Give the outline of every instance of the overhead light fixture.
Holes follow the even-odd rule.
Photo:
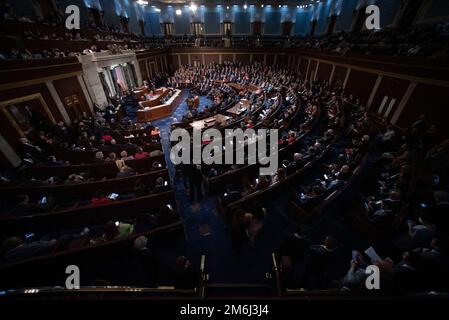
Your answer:
[[[243,4],[245,5],[243,6],[246,11],[247,8],[247,4]]]
[[[161,12],[161,9],[157,8],[155,8],[156,13],[157,12]]]
[[[180,9],[178,9],[174,12],[176,12],[176,15],[180,16],[182,14],[182,10]]]
[[[197,8],[198,8],[197,5],[192,2],[190,6],[190,10],[194,12],[196,12]]]
[[[261,7],[264,8],[264,4],[261,4]]]
[[[280,8],[281,8],[281,5],[277,6]]]
[[[228,11],[230,7],[229,6],[225,7],[227,8]]]
[[[148,1],[140,0],[138,0],[137,3],[137,4],[142,5],[148,5]]]

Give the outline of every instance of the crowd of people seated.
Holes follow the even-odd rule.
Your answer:
[[[293,78],[294,82],[290,86],[291,90],[287,90],[283,93],[288,99],[284,98],[285,103],[283,109],[268,127],[279,129],[280,138],[278,144],[280,150],[287,149],[305,134],[311,130],[314,123],[318,120],[320,107],[323,109],[328,102],[333,108],[329,107],[328,115],[330,124],[327,131],[323,132],[323,136],[314,141],[309,141],[299,149],[290,152],[293,159],[286,158],[280,160],[278,172],[271,177],[264,176],[260,176],[253,180],[243,184],[241,187],[227,186],[225,194],[222,197],[222,203],[225,205],[251,194],[256,191],[262,190],[278,182],[282,182],[288,176],[302,167],[306,162],[310,161],[320,153],[321,143],[328,144],[334,135],[335,123],[338,123],[338,116],[333,114],[334,108],[339,106],[334,95],[332,95],[324,83],[315,82],[311,84],[305,81],[299,81],[299,78]],[[223,168],[215,166],[208,172],[204,174],[209,178],[217,177],[221,174],[238,170],[238,167]],[[292,121],[293,117],[298,114],[298,122]],[[292,104],[292,100],[301,105]]]
[[[393,29],[386,28],[375,32],[367,32],[349,33],[342,31],[340,33],[318,38],[309,37],[307,38],[291,38],[287,46],[308,49],[313,49],[338,53],[342,55],[349,53],[374,54],[387,55],[424,57],[434,59],[446,58],[448,48],[446,44],[449,34],[449,23],[441,23],[436,25],[424,25],[416,26],[405,32],[397,32]]]
[[[442,163],[447,151],[447,141],[434,145],[437,134],[435,126],[426,123],[422,116],[404,133],[391,125],[386,125],[381,131],[375,126],[358,99],[338,88],[330,89],[326,83],[304,81],[292,74],[285,73],[281,79],[286,81],[274,85],[268,81],[264,84],[254,81],[250,82],[262,87],[265,93],[271,89],[279,92],[283,102],[281,109],[267,127],[281,128],[280,149],[295,144],[296,140],[314,128],[313,124],[320,119],[319,131],[290,152],[288,156],[282,159],[277,173],[272,176],[257,176],[236,188],[235,184],[226,186],[221,198],[224,206],[258,191],[262,191],[275,184],[283,181],[306,164],[320,156],[328,146],[332,149],[330,162],[322,163],[321,169],[308,177],[312,182],[307,186],[303,186],[303,196],[298,199],[303,209],[310,210],[323,203],[326,197],[349,183],[356,169],[363,168],[363,160],[378,152],[378,159],[374,167],[380,172],[376,182],[376,192],[363,197],[364,216],[371,224],[381,227],[389,224],[398,217],[405,203],[410,203],[414,158],[417,153],[426,162],[434,161],[440,171],[447,170]],[[360,250],[354,250],[349,272],[346,269],[345,252],[352,248],[338,246],[336,237],[328,236],[322,245],[311,245],[301,234],[289,235],[280,251],[301,259],[304,268],[299,286],[316,289],[339,287],[359,291],[366,277],[364,270],[368,264],[377,264],[384,273],[385,289],[397,293],[405,293],[425,287],[407,285],[407,282],[423,284],[416,277],[426,270],[429,274],[431,269],[423,269],[423,262],[437,266],[437,270],[444,270],[446,263],[447,222],[442,211],[447,210],[448,194],[444,185],[438,184],[439,176],[434,176],[427,190],[419,190],[423,199],[408,209],[402,220],[404,224],[393,235],[389,249],[394,252],[395,261],[390,258],[377,260]],[[223,65],[181,68],[170,81],[175,86],[193,88],[199,94],[212,91],[218,92],[220,100],[231,92],[234,99],[240,97],[238,92],[224,91],[226,81],[245,84],[245,72],[260,66],[244,67],[227,63]],[[233,243],[238,252],[247,245],[253,246],[261,229],[266,212],[252,202],[247,207],[233,212],[232,227]],[[226,173],[239,170],[239,166],[213,166],[200,168],[207,179],[217,178]],[[242,128],[247,128],[249,123],[245,116],[238,120]],[[298,110],[300,115],[292,125],[291,120]],[[195,187],[190,187],[191,191],[199,188],[201,193],[201,186],[198,181]],[[251,101],[251,96],[242,95]],[[269,79],[277,79],[276,74]],[[283,123],[290,123],[284,128]],[[186,167],[183,172],[191,170]]]
[[[29,163],[33,164],[44,162],[50,165],[64,165],[68,162],[57,160],[55,156],[60,150],[85,151],[96,152],[94,162],[126,160],[134,159],[133,155],[128,155],[127,150],[133,150],[138,158],[149,156],[155,156],[159,154],[154,146],[159,142],[159,131],[153,127],[148,127],[140,134],[125,134],[125,132],[136,127],[127,120],[119,121],[117,115],[116,108],[111,105],[109,105],[102,109],[96,106],[95,118],[84,113],[81,120],[74,119],[70,127],[60,120],[54,127],[50,127],[41,117],[37,117],[31,116],[31,124],[37,133],[32,142],[29,138],[21,138],[22,154],[24,160],[24,164]],[[144,153],[142,149],[146,149],[148,154]],[[118,151],[119,157],[114,153]]]
[[[2,10],[2,14],[0,20],[4,22],[12,21],[26,23],[31,25],[34,24],[48,28],[48,33],[44,33],[31,27],[21,34],[15,34],[12,28],[5,35],[19,37],[24,40],[51,40],[64,42],[71,41],[86,41],[86,45],[85,52],[94,52],[101,51],[96,47],[100,42],[108,43],[107,48],[112,51],[131,50],[141,50],[156,47],[162,44],[161,40],[155,37],[147,37],[126,32],[122,28],[111,25],[98,25],[91,21],[86,21],[80,30],[68,31],[65,27],[65,16],[63,10],[60,10],[53,15],[48,17],[36,20],[29,17],[21,16],[17,15],[12,8],[7,5]],[[74,52],[66,48],[67,47],[64,43],[60,48],[49,48],[40,52],[35,52],[25,48],[13,49],[9,52],[1,52],[0,59],[19,59],[24,60],[29,59],[56,58],[72,56],[82,52]]]
[[[98,24],[90,20],[85,22],[80,32],[69,32],[64,28],[65,16],[62,8],[58,8],[57,12],[37,19],[19,15],[6,3],[1,9],[1,14],[0,18],[4,21],[13,21],[44,26],[51,28],[47,34],[42,34],[37,30],[29,30],[20,35],[25,40],[87,41],[93,43],[86,46],[87,51],[96,51],[96,43],[108,42],[122,50],[130,49],[137,50],[148,48],[158,48],[174,46],[228,46],[231,41],[235,46],[260,47],[290,47],[321,50],[338,53],[344,55],[350,52],[356,53],[423,57],[435,59],[445,59],[448,52],[447,40],[449,27],[448,23],[416,25],[398,32],[396,29],[387,27],[374,32],[370,31],[349,32],[341,31],[328,35],[320,36],[289,36],[272,38],[268,36],[239,36],[232,37],[227,35],[218,40],[215,36],[203,37],[186,35],[182,36],[152,37],[130,33],[121,26]],[[11,59],[50,58],[74,55],[66,49],[48,49],[41,53],[33,52],[33,55],[25,47],[9,52],[5,52],[0,55],[1,59]]]
[[[93,225],[73,230],[60,231],[47,234],[35,234],[31,232],[22,237],[10,237],[3,240],[1,250],[1,259],[2,263],[10,263],[59,252],[63,252],[104,243],[111,241],[124,239],[133,235],[141,234],[150,231],[156,227],[166,225],[175,222],[178,218],[178,213],[170,206],[164,206],[154,212],[137,214],[136,219],[121,221],[108,221],[102,225]]]
[[[249,101],[250,106],[242,116],[226,123],[235,128],[268,128],[279,129],[279,149],[288,151],[281,160],[277,172],[272,176],[253,176],[237,185],[227,186],[221,202],[225,205],[281,183],[315,160],[322,160],[320,169],[309,174],[310,183],[306,186],[297,183],[301,190],[298,203],[304,210],[312,210],[333,193],[349,182],[374,144],[381,152],[377,163],[373,190],[361,197],[361,217],[376,228],[385,229],[398,220],[400,225],[391,236],[390,258],[380,259],[370,251],[354,250],[348,272],[345,252],[353,248],[343,247],[333,235],[327,235],[322,244],[314,245],[299,233],[286,235],[279,252],[303,264],[303,273],[296,285],[307,288],[320,289],[336,286],[353,290],[362,290],[367,265],[372,264],[379,266],[389,289],[402,293],[428,288],[438,282],[437,275],[429,275],[433,270],[442,271],[447,267],[448,222],[446,217],[449,201],[448,190],[442,175],[434,172],[430,180],[415,187],[414,176],[417,161],[443,173],[441,158],[447,157],[448,143],[434,144],[437,130],[420,117],[404,134],[389,124],[379,135],[373,134],[364,106],[341,88],[330,88],[329,83],[317,81],[309,82],[290,69],[259,63],[225,63],[196,66],[183,66],[165,81],[168,86],[181,89],[188,88],[191,93],[208,96],[214,103],[201,111],[190,109],[182,120],[189,121],[227,110],[243,99]],[[21,139],[23,166],[30,166],[43,162],[48,166],[67,166],[70,160],[58,157],[59,151],[92,152],[93,162],[99,164],[114,163],[117,168],[116,178],[134,177],[137,172],[129,165],[129,161],[161,156],[163,152],[156,146],[160,141],[158,129],[150,125],[144,128],[118,118],[116,106],[111,104],[103,108],[96,106],[95,117],[85,116],[68,127],[61,121],[52,129],[37,115],[30,117],[37,136]],[[92,236],[93,227],[57,235],[43,235],[38,239],[31,235],[25,239],[17,237],[6,239],[2,250],[3,260],[10,262],[44,254],[120,239],[145,231],[164,215],[173,216],[173,209],[163,206],[156,216],[138,215],[134,221],[118,222],[109,221]],[[245,246],[254,246],[267,214],[267,210],[255,202],[233,213],[232,230],[234,248],[240,253]],[[184,165],[179,168],[192,203],[199,203],[203,199],[202,176],[210,180],[246,167],[218,165],[210,166]],[[294,46],[345,53],[356,52],[370,36],[370,47],[378,49],[376,35],[362,36],[342,33],[337,36],[316,40],[296,40]],[[170,186],[164,178],[158,177],[153,185],[137,180],[129,192],[121,194],[106,192],[100,189],[89,195],[86,204],[98,207],[111,202],[166,191]],[[50,211],[56,204],[56,200],[44,195],[34,203],[27,194],[19,194],[12,202],[2,203],[5,207],[14,206],[8,214],[17,216]],[[25,182],[40,185],[77,184],[96,180],[87,172],[75,172],[65,177],[50,177],[45,180],[31,178]],[[195,273],[187,257],[179,257],[176,262],[178,272],[176,278],[178,288],[192,287]],[[147,264],[152,262],[145,238],[137,238],[133,246]],[[396,54],[421,55],[421,48],[404,48],[399,42],[393,45],[400,48]],[[262,90],[258,95],[250,89],[236,90],[229,83],[245,86],[254,85]],[[2,174],[1,183],[8,186],[13,180]],[[151,168],[157,170],[164,167],[160,162],[154,161]],[[322,157],[327,149],[332,149],[331,156],[324,161]],[[283,268],[292,268],[293,264],[283,260]],[[32,54],[15,50],[13,56]],[[141,133],[123,133],[143,129]],[[426,284],[423,280],[429,277],[433,280]],[[59,40],[57,34],[49,39]],[[94,39],[100,42],[103,37],[99,36]],[[104,41],[117,41],[111,37]],[[27,33],[32,39],[36,35]]]
[[[356,113],[355,117],[356,121],[343,131],[362,152],[369,151],[375,155],[371,167],[372,175],[366,176],[368,194],[360,197],[361,204],[357,206],[356,216],[376,229],[370,236],[364,229],[357,229],[366,237],[373,239],[371,248],[342,247],[337,244],[337,239],[331,235],[327,236],[322,245],[314,246],[307,236],[304,227],[294,234],[286,233],[279,251],[286,281],[296,282],[288,288],[307,288],[316,289],[333,288],[368,293],[365,282],[368,276],[365,271],[370,264],[379,267],[381,278],[381,293],[402,294],[421,292],[428,290],[446,290],[448,285],[445,273],[449,264],[448,249],[449,239],[447,215],[449,196],[446,178],[440,180],[441,168],[431,168],[426,165],[429,155],[428,150],[434,148],[433,143],[447,150],[447,144],[434,141],[430,143],[426,136],[430,133],[435,134],[434,126],[426,122],[422,115],[409,129],[401,130],[390,125],[385,126],[381,131],[371,131],[367,125],[372,124]],[[348,170],[354,169],[353,158],[348,159],[346,151],[338,156],[334,165],[325,166],[326,175],[331,170],[335,176],[335,180],[348,180]],[[307,202],[312,199],[312,207],[322,203],[327,192],[328,182],[321,181],[308,187],[309,195],[303,198],[303,204],[307,211]],[[346,271],[344,267],[348,258],[349,249],[352,249],[352,258]],[[372,145],[368,149],[366,143]]]
[[[315,177],[314,181],[308,186],[301,186],[301,191],[299,201],[302,207],[307,209],[311,209],[320,204],[331,194],[342,186],[346,182],[350,179],[354,170],[360,165],[368,150],[370,143],[369,128],[363,114],[364,110],[360,107],[351,109],[346,108],[345,115],[347,124],[356,121],[359,123],[356,134],[354,130],[346,133],[350,140],[346,141],[343,140],[339,141],[339,147],[343,148],[343,152],[337,155],[336,159],[330,164],[323,164],[325,171],[319,172],[320,177]],[[330,126],[336,125],[335,119],[342,117],[341,111],[337,108],[333,108],[335,105],[328,109],[328,115],[331,122]],[[329,144],[329,138],[326,142],[326,135],[325,133],[323,141],[317,140],[312,148],[313,152],[321,152],[324,145]],[[329,130],[338,129],[334,128]]]
[[[43,213],[70,207],[70,203],[79,208],[86,205],[99,205],[114,201],[125,200],[166,191],[171,188],[169,182],[162,177],[155,179],[154,183],[147,182],[143,183],[137,176],[138,172],[132,167],[134,162],[148,158],[155,158],[146,166],[146,172],[156,172],[165,168],[165,161],[159,159],[164,155],[161,150],[159,130],[150,124],[143,125],[134,123],[126,118],[119,120],[116,106],[112,102],[104,108],[95,105],[95,114],[91,117],[84,112],[82,119],[74,119],[69,127],[62,120],[53,127],[46,122],[40,114],[28,108],[32,130],[27,138],[20,138],[22,164],[20,168],[14,171],[2,172],[2,186],[11,187],[56,187],[62,185],[86,184],[101,181],[108,179],[136,177],[135,188],[126,192],[106,192],[99,190],[89,196],[87,192],[81,199],[76,196],[67,195],[62,200],[45,193],[47,189],[42,189],[42,193],[36,199],[36,195],[20,194],[15,197],[1,200],[2,212],[8,216],[20,216]],[[72,166],[71,162],[75,154],[83,155],[80,163],[96,165],[114,163],[117,170],[112,170],[109,175],[97,173],[94,167],[77,170],[77,166]],[[28,173],[25,168],[30,167],[42,166],[51,169],[47,177],[34,177],[33,173]],[[61,167],[74,168],[66,174],[51,174],[52,167]]]
[[[118,201],[132,199],[146,196],[152,194],[157,194],[172,189],[168,182],[162,177],[158,177],[154,183],[144,183],[139,179],[135,180],[133,189],[119,193],[113,192],[107,193],[99,188],[90,198],[86,194],[81,200],[78,196],[72,197],[68,194],[63,200],[59,200],[55,197],[44,194],[37,200],[31,201],[27,194],[20,194],[15,198],[2,201],[1,208],[3,213],[1,217],[14,217],[40,214],[49,212],[61,208],[68,208],[70,203],[79,208],[88,205],[96,206]],[[85,175],[80,175],[72,174],[65,183],[67,185],[79,184],[91,181]],[[125,165],[118,170],[117,178],[123,178],[136,176],[138,174],[130,167]],[[53,182],[59,179],[53,178],[52,183],[47,180],[43,182],[45,186],[56,186],[58,182]],[[33,184],[35,185],[36,181],[34,179]],[[43,193],[47,190],[42,190]]]

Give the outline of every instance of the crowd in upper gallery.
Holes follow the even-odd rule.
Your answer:
[[[354,53],[399,56],[405,56],[422,57],[441,60],[447,59],[448,53],[449,22],[436,24],[422,24],[411,27],[399,32],[391,27],[375,31],[347,32],[341,31],[335,32],[331,35],[301,35],[268,37],[255,35],[249,36],[231,36],[231,42],[233,47],[278,47],[325,51],[343,55]],[[123,32],[121,28],[114,25],[98,25],[91,21],[85,22],[81,30],[69,31],[64,28],[64,16],[62,12],[58,14],[39,21],[16,14],[12,8],[4,4],[0,19],[7,21],[16,21],[30,24],[30,29],[20,34],[14,34],[11,30],[3,32],[3,37],[18,37],[23,40],[31,40],[80,41],[86,41],[86,47],[83,53],[100,51],[96,44],[103,42],[109,42],[108,50],[139,50],[177,46],[198,46],[221,47],[225,45],[224,37],[209,36],[203,36],[199,39],[192,35],[172,36],[168,37],[160,36],[146,36]],[[60,48],[49,48],[37,53],[29,48],[12,48],[8,51],[0,52],[0,60],[11,59],[54,58],[72,56],[81,52],[71,49],[64,49]],[[54,28],[52,32],[45,34],[33,29],[33,24],[41,25]]]

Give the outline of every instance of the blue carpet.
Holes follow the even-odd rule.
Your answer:
[[[242,254],[236,254],[232,249],[232,244],[229,229],[217,212],[214,197],[205,197],[200,204],[200,210],[192,212],[188,195],[183,185],[181,178],[176,176],[176,171],[169,158],[170,150],[170,126],[174,118],[180,121],[188,109],[185,100],[189,93],[186,89],[183,93],[182,101],[175,111],[172,116],[152,122],[160,129],[162,146],[165,154],[168,168],[176,194],[180,213],[184,222],[187,244],[182,238],[168,239],[170,243],[166,241],[157,241],[158,256],[164,265],[170,265],[177,255],[182,254],[186,255],[194,265],[198,265],[202,254],[206,255],[206,261],[207,271],[210,276],[210,282],[225,283],[266,283],[265,273],[270,272],[272,268],[271,253],[277,250],[281,242],[282,231],[293,232],[297,230],[297,223],[289,217],[287,208],[294,186],[289,191],[280,193],[262,202],[268,213],[265,219],[263,228],[256,239],[254,247],[244,249]],[[324,215],[323,219],[313,227],[307,235],[313,243],[320,243],[327,234],[331,233],[337,236],[340,243],[351,248],[351,243],[360,241],[337,220],[330,215]],[[130,118],[135,120],[135,106],[132,101],[127,101],[125,106]],[[342,149],[336,147],[322,162],[331,163]],[[307,184],[308,180],[316,178],[317,171],[314,170],[297,182],[298,184]],[[304,143],[307,144],[322,133],[316,126]],[[212,103],[208,98],[200,97],[200,110]]]
[[[200,210],[192,212],[188,195],[180,178],[176,176],[176,171],[169,158],[170,148],[170,126],[174,118],[180,120],[188,109],[184,100],[188,95],[189,91],[184,91],[182,101],[171,117],[152,122],[160,129],[162,146],[165,154],[168,168],[175,189],[181,215],[184,221],[187,240],[187,246],[179,242],[179,246],[187,251],[183,253],[190,258],[193,264],[197,264],[200,260],[201,255],[206,255],[206,263],[211,282],[244,283],[265,283],[265,273],[271,271],[271,253],[275,251],[280,243],[281,230],[290,229],[295,225],[285,214],[279,212],[276,206],[268,208],[269,214],[266,218],[263,229],[256,240],[255,247],[246,249],[242,255],[236,255],[232,249],[229,229],[217,212],[215,206],[213,197],[205,197],[200,204]],[[208,98],[200,97],[200,110],[212,103]],[[159,247],[158,254],[173,257],[172,253],[166,252]]]

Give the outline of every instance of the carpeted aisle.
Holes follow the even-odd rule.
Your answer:
[[[210,277],[209,282],[214,283],[248,283],[261,284],[266,283],[265,273],[270,272],[272,268],[271,253],[277,250],[281,242],[282,231],[287,231],[292,233],[298,231],[298,225],[288,214],[287,208],[292,192],[296,192],[295,186],[262,202],[268,213],[265,219],[263,228],[256,239],[254,247],[247,247],[239,254],[232,250],[232,245],[229,229],[215,208],[215,196],[204,197],[199,210],[193,212],[191,208],[188,194],[183,185],[181,177],[176,176],[176,171],[170,160],[170,126],[175,117],[179,122],[188,109],[185,100],[190,92],[184,90],[182,101],[175,111],[172,116],[152,122],[155,126],[159,127],[161,134],[161,140],[168,168],[175,190],[181,216],[184,221],[187,243],[182,236],[168,236],[154,239],[152,243],[158,254],[161,266],[174,266],[174,261],[178,255],[186,255],[195,266],[199,265],[201,255],[206,255],[206,270]],[[321,243],[326,235],[331,234],[336,236],[340,245],[346,248],[365,248],[368,244],[349,228],[330,208],[321,217],[306,233],[313,244]],[[129,117],[134,121],[136,120],[136,102],[129,99],[124,102]],[[331,163],[341,151],[341,146],[337,146],[330,154],[323,159],[322,163]],[[307,184],[308,180],[316,179],[316,170],[309,173],[297,184]],[[169,270],[162,270],[161,279],[165,283],[170,283],[172,279]],[[207,105],[211,105],[211,101],[204,97],[200,97],[200,110]],[[336,206],[341,209],[350,205],[353,199]],[[318,129],[306,139],[311,139],[321,133]],[[348,266],[345,260],[340,267],[344,269]],[[351,258],[349,251],[342,256]]]
[[[185,224],[186,235],[188,242],[186,247],[178,238],[179,243],[176,247],[180,249],[180,254],[184,254],[189,257],[194,264],[198,264],[202,253],[206,255],[207,270],[210,275],[210,282],[239,283],[265,283],[265,273],[271,271],[271,253],[276,249],[280,242],[281,231],[287,228],[292,230],[292,221],[288,219],[286,215],[279,214],[275,208],[269,209],[270,214],[266,218],[265,225],[258,238],[254,247],[246,250],[240,255],[236,255],[232,250],[229,230],[215,209],[214,198],[205,197],[200,204],[201,208],[197,212],[192,212],[188,195],[180,178],[176,176],[176,171],[169,158],[170,148],[170,126],[174,117],[179,121],[188,109],[184,100],[188,97],[188,91],[184,91],[183,100],[171,117],[152,122],[155,126],[159,127],[161,134],[161,140],[169,171],[172,178],[181,214]],[[157,248],[162,260],[166,261],[174,257],[173,252],[167,252],[162,248]],[[200,97],[200,110],[207,105],[211,105],[211,101],[204,97]],[[167,250],[173,251],[173,243]],[[186,252],[181,252],[182,248]]]

